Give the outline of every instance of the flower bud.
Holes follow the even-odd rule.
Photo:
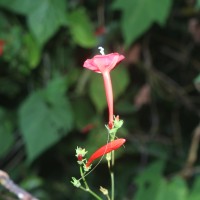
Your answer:
[[[100,186],[100,190],[106,197],[108,194],[108,190],[107,189],[102,187],[103,186]]]
[[[78,159],[78,161],[77,161],[79,165],[82,165],[84,160],[85,159],[83,159],[87,152],[86,150],[81,148],[82,147],[77,147],[76,152],[76,156]]]
[[[119,119],[119,115],[117,115],[114,119],[114,127],[118,129],[122,127],[123,123],[123,122],[124,121]]]
[[[75,187],[79,188],[81,185],[80,181],[74,177],[72,177],[72,181],[71,182]]]

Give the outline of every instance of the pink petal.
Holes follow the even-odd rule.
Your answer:
[[[124,56],[117,53],[110,53],[112,54],[102,55],[97,55],[95,56],[91,59],[87,59],[84,63],[84,67],[99,73],[104,73],[106,71],[111,71],[120,61],[124,59]]]

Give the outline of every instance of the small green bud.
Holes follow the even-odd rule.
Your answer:
[[[92,164],[91,164],[88,166],[84,165],[83,168],[85,172],[88,172],[91,168]]]
[[[103,186],[100,186],[100,190],[106,197],[108,194],[108,190],[107,189],[102,187]]]
[[[76,150],[76,157],[77,157],[81,155],[83,158],[87,153],[88,152],[84,149],[80,147],[77,147]]]
[[[107,153],[106,156],[106,160],[109,161],[111,160],[111,153]]]
[[[72,181],[71,182],[75,187],[79,188],[81,185],[80,181],[75,178],[76,177],[72,177]]]
[[[120,120],[118,114],[115,118],[114,116],[114,127],[118,129],[122,127],[123,123],[123,120]]]

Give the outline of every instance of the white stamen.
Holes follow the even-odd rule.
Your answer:
[[[104,50],[104,48],[100,46],[100,47],[97,48],[99,49],[101,54],[104,55],[105,55]]]

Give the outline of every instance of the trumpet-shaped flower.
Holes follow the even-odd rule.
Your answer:
[[[102,156],[112,151],[117,149],[122,146],[125,142],[126,140],[122,138],[114,140],[103,146],[93,153],[89,159],[88,160],[86,164],[86,167],[89,167],[93,161]]]
[[[112,124],[113,122],[113,97],[112,84],[110,76],[110,71],[114,68],[115,68],[118,63],[125,58],[124,56],[117,53],[113,53],[105,55],[104,56],[103,48],[101,47],[99,47],[100,51],[103,54],[94,56],[92,59],[87,59],[84,63],[83,67],[98,73],[102,73],[104,81],[104,85],[105,89],[107,102],[108,106],[109,114],[109,123]]]
[[[110,53],[112,54],[102,55],[97,55],[92,58],[93,59],[88,59],[85,61],[83,66],[95,72],[104,74],[106,72],[110,72],[120,61],[124,59],[124,56],[117,53]]]

